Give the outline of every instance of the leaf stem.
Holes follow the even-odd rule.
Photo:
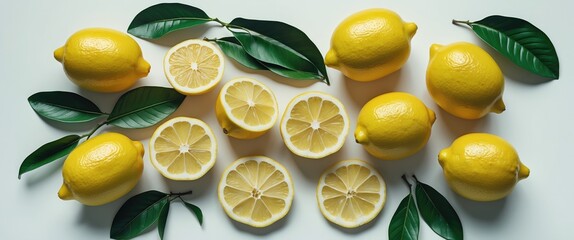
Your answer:
[[[189,191],[177,193],[170,192],[169,196],[170,195],[171,196],[175,196],[179,197],[184,195],[188,195],[192,193],[194,191],[190,190]]]
[[[92,131],[87,134],[82,136],[83,137],[87,137],[87,139],[86,140],[90,138],[97,130],[108,123],[107,121],[102,123],[101,123],[96,126]]]
[[[204,37],[203,40],[206,41],[215,42],[219,40],[218,38],[212,38]]]
[[[211,20],[216,22],[220,24],[224,27],[228,27],[229,23],[221,21],[221,20],[217,18],[215,18],[211,19]]]
[[[412,185],[408,180],[405,174],[404,173],[401,177],[403,180],[407,185],[410,191],[411,188],[412,190]]]
[[[452,24],[457,25],[466,25],[470,26],[471,22],[467,20],[468,21],[457,20],[453,19],[452,22]]]

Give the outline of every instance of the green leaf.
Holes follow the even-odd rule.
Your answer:
[[[170,204],[168,203],[169,204],[165,204],[163,208],[161,210],[158,223],[158,232],[161,240],[162,239],[163,239],[165,228],[167,222],[167,218],[169,213]]]
[[[170,32],[181,29],[188,28],[211,21],[213,20],[201,9],[188,5],[177,3],[161,3],[147,8],[136,15],[128,27],[128,33],[141,38],[148,39],[153,39],[161,37]]]
[[[192,211],[197,218],[201,226],[203,222],[203,214],[200,208],[195,205],[192,204],[187,202],[183,201],[183,198],[182,201],[187,208]]]
[[[318,79],[323,77],[319,73],[317,68],[303,56],[280,42],[262,35],[246,33],[244,32],[233,32],[234,37],[240,42],[244,49],[249,55],[263,63],[268,63],[299,72],[306,72],[313,76],[312,79]]]
[[[429,185],[422,183],[417,180],[415,190],[415,196],[419,211],[422,218],[433,231],[445,239],[454,240],[463,240],[463,231],[461,222],[457,214],[445,197]]]
[[[231,37],[218,38],[215,42],[226,55],[246,67],[251,69],[258,70],[267,70],[267,68],[261,64],[258,60],[252,57],[244,50],[239,42],[235,38]]]
[[[170,195],[152,190],[134,196],[127,200],[117,212],[113,220],[110,232],[110,238],[117,239],[127,239],[136,237],[157,222],[164,207],[169,204],[168,197]]]
[[[306,34],[299,29],[286,23],[274,21],[255,20],[242,18],[236,18],[230,22],[230,26],[239,26],[253,31],[278,41],[292,49],[306,58],[315,66],[321,75],[320,79],[324,79],[328,85],[329,81],[323,57],[316,45],[312,42]]]
[[[273,64],[267,63],[260,63],[263,65],[269,70],[274,73],[281,76],[288,78],[295,79],[319,79],[321,78],[317,74],[287,69]]]
[[[18,179],[20,179],[22,174],[31,171],[40,167],[63,157],[69,154],[77,145],[81,137],[77,135],[69,135],[48,143],[47,143],[36,150],[27,157],[22,163],[19,169]]]
[[[106,123],[123,128],[145,128],[156,124],[164,119],[172,113],[178,108],[185,98],[185,96],[170,88],[145,86],[147,87],[140,87],[127,92],[119,98],[115,105],[106,122]]]
[[[41,92],[34,94],[28,98],[28,101],[33,110],[38,114],[43,117],[53,120],[66,123],[74,123],[87,122],[95,119],[105,114],[91,101],[75,93],[58,91],[53,92]]]
[[[554,46],[548,36],[541,30],[525,20],[517,18],[494,15],[475,22],[464,21],[464,22],[453,20],[453,23],[458,24],[463,23],[469,25],[476,34],[485,42],[519,66],[538,75],[554,79],[559,79],[559,60]]]
[[[413,195],[409,193],[400,203],[390,222],[388,233],[389,235],[389,239],[398,240],[417,240],[419,232],[419,213],[418,213]]]

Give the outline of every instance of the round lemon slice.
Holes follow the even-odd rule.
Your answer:
[[[284,142],[289,149],[296,155],[308,158],[316,159],[325,157],[336,152],[342,147],[349,132],[349,118],[342,103],[334,97],[325,93],[317,92],[307,92],[297,96],[290,101],[284,113],[280,126],[281,133]]]
[[[199,119],[184,117],[176,117],[164,123],[157,128],[153,134],[149,142],[150,154],[150,160],[153,166],[165,177],[174,180],[195,180],[206,174],[214,165],[216,160],[217,146],[216,140],[212,131],[208,125]]]
[[[346,228],[354,228],[366,224],[376,217],[382,210],[386,200],[386,185],[380,174],[374,168],[364,161],[358,160],[345,160],[337,163],[325,171],[320,178],[317,190],[317,199],[320,210],[324,217],[333,223]]]
[[[190,39],[182,42],[176,45],[169,50],[164,58],[164,72],[170,84],[179,92],[186,95],[195,95],[204,93],[212,89],[221,81],[224,68],[224,57],[220,50],[214,45],[206,41],[197,39]]]
[[[229,136],[240,139],[251,139],[262,135],[272,128],[276,122],[278,117],[278,108],[276,99],[274,94],[268,87],[253,79],[247,78],[236,78],[226,83],[221,90],[216,102],[216,115],[219,123],[223,129],[223,132]]]
[[[223,174],[218,187],[218,198],[224,210],[228,216],[236,221],[255,227],[264,227],[268,226],[284,217],[289,212],[294,196],[293,184],[289,173],[281,164],[267,157],[261,156],[251,156],[238,159],[232,163],[227,168]]]

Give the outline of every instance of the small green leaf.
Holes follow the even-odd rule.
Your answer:
[[[388,233],[389,235],[389,239],[396,240],[417,240],[419,232],[419,214],[416,207],[415,201],[412,194],[409,193],[400,203],[390,222]]]
[[[117,239],[127,239],[136,237],[157,222],[160,217],[163,208],[170,203],[168,200],[169,195],[167,194],[152,190],[134,196],[127,200],[117,212],[113,220],[110,232],[110,238]]]
[[[170,88],[145,86],[147,87],[140,87],[127,92],[119,98],[115,105],[106,122],[106,123],[123,128],[145,128],[156,124],[164,119],[172,113],[178,108],[185,98],[185,96]]]
[[[236,18],[230,22],[230,26],[239,26],[253,31],[278,41],[292,49],[306,58],[316,67],[321,74],[321,79],[324,79],[328,85],[329,81],[323,57],[316,45],[312,42],[306,34],[299,29],[286,23],[275,21],[254,20],[242,18]]]
[[[453,20],[453,23],[458,24],[464,23],[471,27],[474,32],[485,42],[519,66],[538,75],[554,79],[559,79],[559,60],[554,46],[548,36],[538,28],[525,20],[517,18],[494,15],[475,22]]]
[[[19,169],[18,179],[20,179],[22,174],[31,171],[40,167],[63,157],[69,154],[77,145],[81,137],[77,135],[69,135],[48,143],[42,146],[29,155],[22,163]]]
[[[215,40],[215,42],[226,55],[246,67],[251,69],[258,70],[267,70],[267,68],[261,64],[258,60],[252,57],[244,50],[239,42],[235,38],[231,37],[226,37]]]
[[[304,72],[293,70],[287,69],[273,64],[267,63],[260,63],[263,65],[270,71],[276,74],[287,78],[296,79],[321,79],[321,76],[318,75],[314,73]]]
[[[170,32],[181,29],[188,28],[211,21],[213,20],[201,9],[188,5],[177,3],[161,3],[147,8],[136,15],[128,27],[128,33],[141,38],[148,39],[153,39],[161,37]]]
[[[163,239],[165,228],[167,222],[167,218],[169,213],[170,204],[168,203],[169,204],[165,204],[163,208],[161,210],[158,223],[158,232],[161,240],[162,239]]]
[[[446,199],[446,198],[429,185],[422,183],[417,180],[415,190],[415,196],[419,211],[422,218],[433,231],[445,239],[454,240],[463,240],[463,231],[461,222],[455,210]]]
[[[246,33],[244,32],[233,32],[234,37],[240,42],[246,52],[254,58],[258,60],[262,63],[270,63],[291,70],[301,72],[306,72],[312,74],[313,78],[311,79],[316,79],[321,78],[317,68],[303,56],[280,42],[262,35]]]
[[[183,198],[182,201],[187,208],[192,211],[197,218],[201,226],[203,222],[203,214],[200,208],[195,205],[192,204],[187,202],[183,201]]]
[[[58,91],[54,91],[52,92],[41,92],[34,94],[28,98],[28,101],[33,110],[38,114],[43,117],[53,120],[66,123],[78,123],[91,121],[105,114],[91,101],[75,93]]]

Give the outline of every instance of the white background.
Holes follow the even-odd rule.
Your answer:
[[[27,97],[37,92],[58,90],[76,92],[92,100],[103,110],[109,112],[120,94],[101,94],[80,90],[67,79],[60,64],[52,56],[54,50],[62,45],[73,32],[88,27],[106,27],[125,31],[136,13],[158,2],[152,1],[32,1],[0,1],[0,76],[3,91],[0,96],[2,164],[0,175],[3,193],[0,199],[0,239],[108,239],[112,220],[117,210],[128,197],[147,190],[174,191],[195,190],[194,194],[186,199],[202,208],[205,215],[203,228],[182,204],[172,203],[165,239],[386,239],[389,222],[400,201],[408,192],[400,178],[401,174],[416,174],[420,180],[433,186],[449,200],[460,216],[466,239],[569,239],[574,197],[571,172],[574,166],[572,147],[574,114],[571,106],[574,100],[573,58],[571,16],[574,3],[564,0],[528,1],[511,0],[453,1],[440,0],[428,1],[371,0],[353,1],[312,1],[306,0],[272,1],[254,0],[232,1],[185,1],[207,12],[210,16],[229,21],[238,16],[282,21],[298,27],[310,37],[323,54],[327,52],[333,28],[348,15],[367,8],[384,7],[398,12],[405,21],[415,22],[419,28],[412,41],[412,54],[402,70],[383,79],[368,83],[360,83],[345,79],[337,70],[327,69],[332,84],[287,80],[266,73],[250,71],[227,59],[223,83],[238,76],[248,76],[261,81],[275,91],[281,113],[292,97],[304,91],[317,90],[333,94],[344,103],[351,118],[351,129],[345,145],[340,152],[320,160],[310,160],[296,157],[287,150],[280,137],[278,124],[267,134],[255,140],[237,140],[226,137],[219,129],[214,112],[214,102],[222,83],[213,91],[201,96],[189,96],[172,116],[192,116],[206,121],[215,131],[219,146],[217,162],[214,168],[200,180],[192,182],[175,182],[164,179],[151,165],[146,154],[144,175],[135,189],[126,196],[110,204],[97,207],[86,207],[74,201],[61,201],[56,194],[61,184],[61,160],[24,175],[21,180],[16,179],[19,166],[27,155],[43,144],[71,133],[86,133],[92,128],[92,124],[66,125],[42,119],[28,106]],[[491,53],[505,74],[506,84],[504,99],[507,109],[504,113],[473,121],[457,119],[440,110],[430,97],[425,86],[425,72],[431,43],[449,44],[458,41],[477,43]],[[457,137],[468,132],[485,132],[497,134],[513,144],[524,162],[531,170],[531,177],[519,183],[512,194],[504,200],[487,203],[479,203],[463,199],[450,190],[446,184],[436,157],[439,151],[449,145]],[[295,184],[295,200],[290,212],[283,220],[265,229],[254,229],[233,221],[225,215],[217,200],[216,187],[223,169],[232,161],[242,156],[255,154],[266,155],[283,163],[291,173]],[[429,143],[421,152],[404,160],[384,162],[369,156],[352,138],[358,112],[364,103],[375,96],[392,91],[405,91],[417,96],[438,114]],[[315,187],[321,172],[334,162],[351,158],[362,159],[373,163],[386,180],[388,189],[387,203],[381,214],[371,223],[358,229],[346,230],[329,223],[319,212],[315,198]],[[451,19],[478,20],[493,14],[519,17],[528,20],[546,32],[554,43],[561,61],[560,80],[548,82],[517,67],[485,45],[469,29],[452,25]],[[229,36],[227,32],[215,23],[172,34],[157,41],[137,40],[152,68],[149,76],[139,81],[138,85],[169,86],[162,71],[162,58],[169,47],[185,39]],[[155,128],[133,130],[105,127],[100,132],[115,131],[141,141],[146,145]],[[420,239],[440,239],[421,221]],[[142,234],[138,239],[158,239],[157,229]]]

